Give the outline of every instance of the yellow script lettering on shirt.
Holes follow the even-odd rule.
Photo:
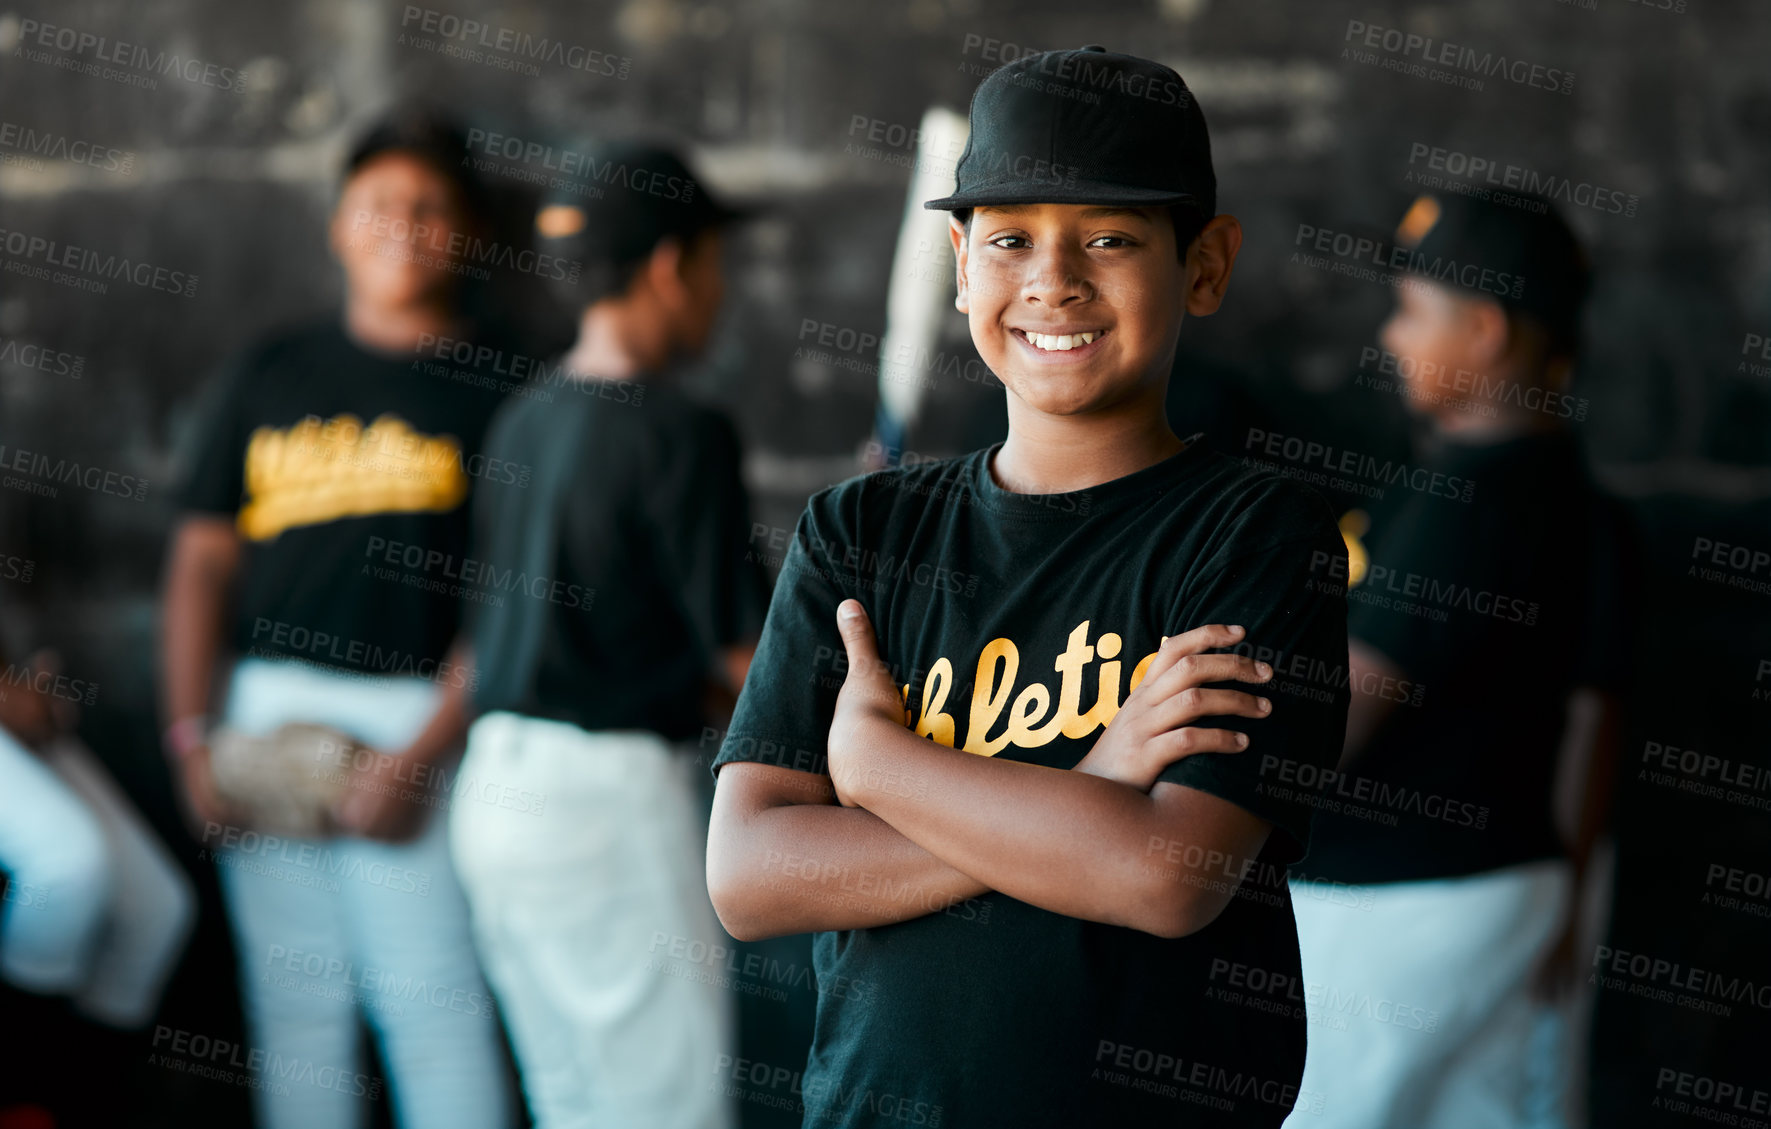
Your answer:
[[[256,541],[268,540],[293,527],[322,523],[346,517],[395,512],[446,512],[461,504],[469,492],[460,444],[451,436],[425,436],[394,414],[384,413],[366,428],[356,416],[346,413],[324,421],[313,415],[288,428],[259,427],[249,439],[245,459],[246,500],[235,521],[242,535]]]
[[[1008,747],[1035,748],[1062,737],[1082,738],[1109,724],[1121,706],[1121,636],[1106,632],[1092,646],[1088,642],[1089,619],[1083,621],[1070,631],[1065,650],[1054,659],[1053,670],[1061,676],[1055,709],[1048,686],[1036,681],[1014,694],[1021,655],[1014,641],[1002,636],[988,641],[979,654],[968,717],[964,751],[992,757]],[[915,732],[949,748],[956,745],[956,720],[945,708],[954,683],[953,665],[945,655],[931,665],[924,687],[921,714],[913,727]],[[1085,713],[1081,709],[1083,670],[1098,656],[1101,660],[1096,701]],[[1137,662],[1123,693],[1128,696],[1140,684],[1157,652],[1152,651]],[[987,735],[1007,709],[1008,715],[1005,731],[993,738]]]

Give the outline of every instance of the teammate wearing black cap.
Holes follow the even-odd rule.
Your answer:
[[[461,777],[477,803],[459,797],[452,811],[453,848],[470,901],[483,961],[513,1037],[530,1108],[539,1129],[586,1125],[716,1129],[731,1123],[730,1103],[701,1081],[730,1050],[732,994],[715,984],[706,957],[718,936],[702,872],[703,812],[694,763],[678,744],[701,733],[703,692],[715,677],[739,689],[766,603],[764,577],[747,556],[749,527],[737,436],[729,420],[672,386],[676,367],[702,350],[721,304],[721,227],[733,217],[673,153],[647,144],[604,144],[587,149],[579,192],[561,191],[537,216],[543,245],[560,259],[585,264],[578,284],[561,286],[578,316],[579,337],[560,367],[502,408],[487,437],[490,455],[536,464],[531,483],[490,485],[475,508],[475,568],[499,578],[499,598],[474,605],[469,632],[480,679]]]
[[[956,192],[927,206],[951,211],[959,298],[981,356],[1006,386],[1011,431],[1004,442],[962,458],[857,478],[813,496],[798,524],[744,693],[722,749],[708,858],[710,888],[723,922],[739,938],[812,931],[821,992],[814,1047],[799,1086],[807,1125],[1102,1126],[1279,1124],[1300,1096],[1306,1027],[1285,864],[1304,853],[1311,809],[1278,779],[1282,768],[1331,766],[1342,742],[1345,691],[1292,692],[1256,660],[1227,651],[1252,642],[1325,661],[1345,661],[1344,601],[1309,584],[1311,562],[1345,555],[1330,513],[1314,493],[1175,437],[1163,404],[1181,323],[1219,308],[1242,237],[1235,219],[1218,215],[1205,120],[1179,76],[1160,64],[1091,47],[1027,57],[995,71],[976,92]]]
[[[1368,561],[1358,575],[1321,578],[1349,588],[1353,693],[1345,759],[1318,816],[1307,876],[1365,887],[1367,896],[1344,903],[1298,898],[1305,978],[1342,998],[1385,1000],[1390,1016],[1358,1016],[1313,1030],[1305,1084],[1328,1095],[1320,1125],[1365,1129],[1525,1125],[1566,1081],[1572,1061],[1556,1047],[1559,1024],[1543,1006],[1546,990],[1568,987],[1579,887],[1601,820],[1616,730],[1616,703],[1631,661],[1625,632],[1628,538],[1590,480],[1569,424],[1585,410],[1568,390],[1589,268],[1575,236],[1547,200],[1519,196],[1511,206],[1462,196],[1417,198],[1400,225],[1398,303],[1381,336],[1409,407],[1429,428],[1423,468],[1469,486],[1454,497],[1413,490],[1369,514]],[[1570,848],[1558,834],[1552,797],[1562,756],[1586,776]],[[1419,694],[1383,693],[1385,687],[1418,686]]]

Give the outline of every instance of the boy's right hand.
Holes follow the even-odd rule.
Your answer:
[[[61,733],[72,731],[75,722],[71,704],[54,698],[50,694],[38,688],[42,675],[54,676],[60,672],[59,658],[54,651],[38,651],[28,660],[22,673],[11,679],[13,686],[0,691],[0,726],[27,748],[41,752]]]
[[[1206,654],[1209,649],[1235,646],[1246,634],[1241,626],[1211,625],[1166,638],[1143,678],[1076,769],[1150,791],[1161,771],[1176,761],[1200,752],[1240,752],[1249,744],[1246,736],[1234,730],[1194,726],[1203,718],[1232,716],[1265,717],[1271,713],[1267,699],[1244,691],[1206,688],[1208,684],[1236,681],[1262,684],[1273,677],[1270,665],[1237,654]]]

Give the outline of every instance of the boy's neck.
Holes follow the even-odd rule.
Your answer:
[[[577,339],[565,359],[565,367],[576,377],[584,379],[626,380],[660,368],[667,360],[667,350],[659,334],[638,323],[618,302],[607,300],[588,307],[580,317]]]
[[[1461,413],[1434,417],[1431,423],[1432,429],[1440,436],[1462,444],[1480,446],[1496,444],[1529,434],[1553,432],[1560,429],[1560,422],[1541,413],[1524,412],[1503,412],[1494,417],[1481,418]]]
[[[1008,436],[989,467],[996,482],[1008,492],[1032,494],[1066,493],[1090,488],[1141,471],[1181,452],[1188,445],[1169,428],[1161,402],[1105,417],[1058,417],[1037,413],[1016,403],[1010,392]]]
[[[377,304],[347,295],[344,313],[344,329],[351,340],[367,349],[384,353],[400,353],[414,351],[427,336],[434,337],[456,336],[460,321],[452,300],[438,300],[391,306]]]

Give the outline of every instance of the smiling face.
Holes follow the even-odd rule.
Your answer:
[[[1229,272],[1225,261],[1214,297],[1200,283],[1202,250],[1213,230],[1236,221],[1223,216],[1213,220],[1187,257],[1176,254],[1175,229],[1164,208],[1115,208],[1084,205],[1037,204],[974,209],[968,229],[955,220],[950,227],[957,258],[958,308],[968,314],[972,338],[983,360],[1017,399],[1040,413],[1065,416],[1109,410],[1131,400],[1163,395],[1184,313],[1212,313]]]
[[[331,243],[353,293],[377,306],[398,307],[444,298],[454,289],[457,276],[451,268],[460,260],[463,237],[471,232],[470,217],[452,180],[423,159],[403,151],[392,150],[367,160],[350,176],[341,193],[331,224]]]

